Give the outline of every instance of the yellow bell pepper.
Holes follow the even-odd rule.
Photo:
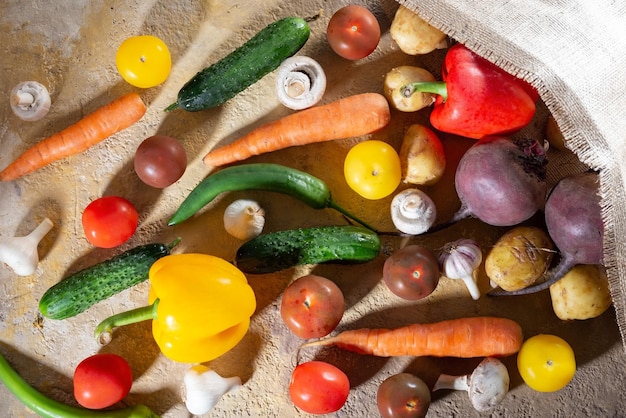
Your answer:
[[[249,328],[250,318],[256,308],[256,301],[254,293],[245,276],[238,268],[221,258],[205,254],[192,254],[171,254],[158,260],[153,264],[149,272],[150,290],[148,298],[149,306],[121,313],[108,318],[96,327],[96,337],[100,339],[103,333],[110,333],[114,327],[144,320],[152,319],[152,332],[155,340],[163,354],[172,360],[185,363],[201,363],[215,359],[233,348],[244,336]]]

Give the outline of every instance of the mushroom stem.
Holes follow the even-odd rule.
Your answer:
[[[495,358],[489,357],[483,360],[475,369],[471,375],[455,376],[443,374],[439,377],[432,390],[449,389],[467,391],[471,402],[474,409],[480,412],[485,412],[491,410],[501,403],[508,392],[510,380],[507,368],[501,361]]]
[[[20,91],[18,91],[12,96],[13,102],[14,104],[18,106],[26,108],[27,107],[34,103],[35,99],[33,95],[29,93]]]

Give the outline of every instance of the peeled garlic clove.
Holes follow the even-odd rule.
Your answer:
[[[51,100],[47,89],[41,83],[34,81],[27,81],[20,83],[14,87],[11,93],[10,100],[11,110],[21,119],[27,121],[36,121],[42,119],[48,112],[51,105]]]
[[[391,203],[391,217],[395,227],[400,231],[406,234],[415,235],[421,234],[427,231],[434,223],[436,219],[436,206],[430,197],[425,193],[418,189],[407,189],[395,195]]]
[[[241,379],[235,375],[235,377],[223,378],[216,372],[204,365],[194,365],[185,372],[181,389],[183,400],[189,412],[195,415],[202,415],[208,412],[214,407],[224,394],[237,390],[241,387]]]
[[[227,232],[236,238],[242,240],[248,240],[257,236],[262,232],[265,221],[265,212],[256,201],[245,199],[240,199],[231,203],[226,209],[224,213],[224,226]]]
[[[326,88],[326,76],[324,70],[318,62],[309,57],[296,55],[285,60],[281,65],[278,70],[276,81],[276,89],[278,97],[282,104],[291,109],[300,110],[310,107],[316,104],[321,100]]]

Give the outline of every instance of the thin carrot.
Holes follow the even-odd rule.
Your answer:
[[[134,92],[123,96],[87,115],[76,123],[30,147],[0,173],[0,181],[10,181],[30,173],[53,162],[82,152],[102,141],[112,135],[130,126],[139,120],[145,113],[147,108],[139,95]]]
[[[523,342],[522,330],[518,323],[509,319],[493,317],[471,317],[443,321],[429,324],[413,324],[395,329],[361,329],[344,331],[335,336],[303,344],[302,347],[313,346],[328,346],[333,345],[345,350],[382,357],[399,356],[424,356],[468,358],[494,356],[508,356],[518,352]]]
[[[328,104],[302,110],[259,127],[231,143],[211,151],[204,158],[204,163],[208,166],[213,167],[220,166],[247,159],[252,156],[283,149],[288,147],[365,135],[383,128],[390,122],[390,111],[388,103],[385,97],[377,93],[364,93],[337,100]]]

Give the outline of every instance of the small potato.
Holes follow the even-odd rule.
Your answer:
[[[550,265],[554,252],[554,245],[546,232],[540,228],[529,226],[519,226],[508,231],[495,243],[485,259],[485,270],[487,275],[492,282],[504,290],[509,291],[519,290],[529,286],[542,276]]]
[[[605,270],[601,265],[576,265],[561,279],[550,287],[550,292],[553,309],[558,318],[562,320],[583,320],[597,317],[607,310],[610,306],[612,302],[611,297],[609,292],[608,281]]]
[[[410,55],[415,55],[426,54],[433,51],[433,50],[446,47],[446,34],[435,28],[429,24],[411,10],[404,6],[400,6],[395,15],[390,28],[390,34],[392,38],[403,52]]]
[[[546,138],[550,145],[559,150],[564,151],[568,150],[565,144],[565,140],[561,131],[556,122],[555,118],[551,114],[547,121],[545,130]]]
[[[443,176],[446,165],[445,153],[441,142],[435,132],[423,125],[419,124],[414,124],[409,127],[405,133],[399,154],[401,162],[402,176],[402,181],[406,183],[420,185],[431,185],[435,183]]]
[[[385,96],[393,107],[399,111],[408,112],[414,112],[431,105],[435,100],[435,95],[431,93],[426,93],[416,92],[408,97],[404,96],[401,91],[404,86],[410,83],[417,82],[432,82],[436,80],[430,72],[422,68],[413,66],[401,66],[392,69],[385,75],[383,90]]]

